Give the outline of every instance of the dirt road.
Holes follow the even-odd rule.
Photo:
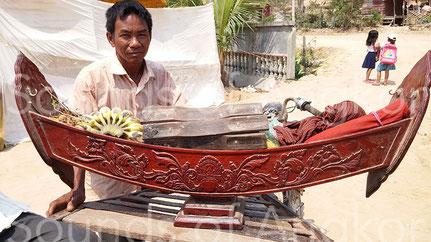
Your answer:
[[[305,216],[326,231],[328,236],[336,241],[429,241],[429,235],[431,231],[431,212],[428,208],[431,204],[431,149],[431,111],[428,110],[414,141],[400,166],[388,179],[375,194],[369,198],[365,198],[366,174],[342,180],[305,189],[303,200],[305,204]],[[322,48],[324,61],[316,76],[310,75],[288,84],[283,84],[278,88],[264,94],[249,99],[243,94],[241,102],[259,101],[263,104],[272,101],[279,101],[288,96],[300,96],[312,101],[312,105],[321,110],[327,105],[333,104],[346,100],[353,100],[363,107],[367,113],[381,108],[387,105],[391,97],[388,93],[389,90],[395,90],[414,65],[431,47],[431,32],[414,32],[402,27],[385,27],[379,29],[379,42],[384,43],[388,34],[393,32],[397,34],[398,60],[395,71],[390,71],[389,86],[374,86],[365,83],[365,69],[361,68],[366,51],[364,46],[368,31],[343,33],[326,33],[322,32],[302,33],[297,33],[297,39],[301,41],[304,34],[308,43],[311,40],[316,48]],[[289,116],[289,120],[301,119],[309,114],[296,111]],[[376,79],[376,71],[372,71],[371,78]],[[297,47],[302,43],[298,42]]]

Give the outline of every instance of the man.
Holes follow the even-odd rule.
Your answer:
[[[95,233],[73,224],[67,223],[45,218],[39,215],[29,212],[28,211],[29,206],[28,204],[12,200],[0,192],[0,241],[90,241],[98,241],[98,238]]]
[[[150,105],[162,105],[167,106],[172,105],[185,104],[186,100],[176,88],[171,77],[162,65],[144,59],[148,51],[152,34],[152,22],[151,15],[144,6],[137,2],[126,0],[114,4],[106,13],[106,36],[111,46],[115,48],[116,57],[103,59],[84,68],[79,74],[75,81],[74,98],[74,105],[79,112],[87,114],[96,111],[105,106],[131,110],[138,115],[143,108]],[[84,202],[86,196],[92,200],[101,199],[126,194],[134,191],[139,187],[112,179],[90,172],[85,173],[82,169],[74,167],[74,188],[70,191],[51,203],[47,212],[48,216],[59,210],[66,208],[70,211],[74,210],[78,205]]]

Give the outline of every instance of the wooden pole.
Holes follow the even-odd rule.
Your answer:
[[[303,36],[303,45],[302,56],[302,60],[301,60],[304,67],[305,67],[306,50],[306,38],[307,37]]]
[[[394,14],[393,19],[393,26],[395,24],[396,18],[396,2],[397,1],[393,0],[393,16]]]
[[[320,10],[319,23],[320,28],[322,28],[323,13],[322,6],[320,6]]]
[[[292,21],[295,22],[295,0],[292,0]]]

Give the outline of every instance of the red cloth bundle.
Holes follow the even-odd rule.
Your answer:
[[[367,115],[344,123],[315,135],[305,141],[305,143],[320,140],[333,138],[365,130],[387,124],[406,118],[410,116],[410,111],[407,105],[403,100],[400,99],[395,102],[390,104],[384,108],[377,111],[371,113]]]
[[[366,115],[365,111],[358,105],[351,101],[344,101],[335,105],[326,107],[322,117],[314,116],[309,117],[297,122],[287,122],[282,126],[274,127],[280,145],[289,145],[303,142],[313,136],[329,128],[336,126],[349,120],[357,118]]]

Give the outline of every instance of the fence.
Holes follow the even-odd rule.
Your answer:
[[[419,10],[409,10],[405,19],[405,24],[409,25],[420,24],[421,24],[427,21],[424,20],[426,20],[429,22],[431,18],[431,13],[424,14],[423,11]]]
[[[252,75],[269,76],[271,75],[276,77],[281,78],[287,79],[287,72],[288,68],[287,63],[287,55],[272,54],[256,53],[252,52],[232,51],[226,51],[224,54],[224,64],[227,72],[233,72],[237,71],[246,74]]]

